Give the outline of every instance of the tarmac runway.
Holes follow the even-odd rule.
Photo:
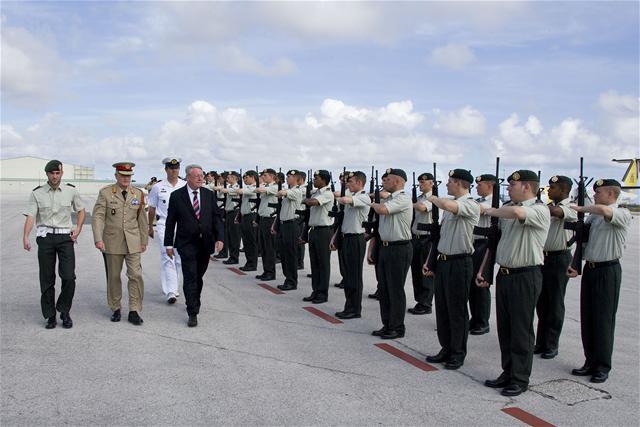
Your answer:
[[[566,298],[566,317],[557,358],[548,361],[535,356],[529,392],[510,399],[483,385],[484,380],[500,375],[500,357],[493,310],[490,334],[469,337],[468,354],[463,367],[456,372],[423,363],[426,355],[439,351],[434,315],[406,316],[407,336],[388,342],[369,335],[381,326],[378,302],[364,297],[362,318],[331,324],[333,314],[343,308],[344,294],[332,285],[328,303],[312,306],[323,313],[313,313],[301,299],[310,293],[309,262],[300,274],[298,290],[278,295],[260,286],[254,274],[240,275],[218,262],[211,262],[205,280],[198,328],[188,328],[183,296],[174,306],[167,304],[160,288],[158,243],[153,240],[143,258],[145,289],[142,327],[127,323],[126,289],[123,300],[123,322],[110,323],[102,255],[94,248],[90,224],[84,228],[76,248],[77,285],[72,313],[74,328],[46,330],[40,309],[36,244],[32,232],[32,252],[22,250],[23,210],[27,197],[3,196],[0,204],[1,256],[0,318],[1,330],[1,425],[448,425],[543,425],[614,426],[638,425],[639,401],[639,218],[634,217],[623,262],[623,280],[617,317],[613,367],[608,382],[591,385],[586,377],[574,377],[569,372],[584,362],[580,334],[579,311],[579,278],[569,282]],[[374,291],[376,284],[372,266],[365,266],[365,295]],[[339,280],[337,256],[332,256],[332,284]],[[414,304],[410,275],[406,287],[408,308]],[[278,265],[278,280],[267,284],[275,287],[283,278]],[[89,212],[94,202],[87,200]]]

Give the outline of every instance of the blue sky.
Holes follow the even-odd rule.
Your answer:
[[[544,178],[557,173],[575,175],[579,156],[585,156],[589,174],[620,177],[625,167],[609,162],[613,158],[639,156],[639,2],[293,2],[289,3],[137,2],[2,2],[2,158],[33,154],[96,167],[98,178],[111,176],[111,163],[126,159],[138,163],[138,180],[161,174],[160,159],[172,154],[211,169],[247,168],[256,166],[341,169],[396,166],[423,172],[436,160],[443,171],[462,166],[477,174],[490,170],[498,154],[508,172],[518,168],[542,169]]]

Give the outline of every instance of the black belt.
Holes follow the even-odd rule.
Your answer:
[[[256,215],[256,213],[254,212],[250,212],[252,213],[242,214],[244,218],[245,217]]]
[[[465,254],[467,253],[449,255],[440,253],[439,255],[438,253],[437,259],[443,261],[448,261],[452,260],[465,258],[473,256],[470,254]]]
[[[282,224],[291,223],[297,221],[297,219],[295,218],[293,219],[292,219],[281,221]]]
[[[342,234],[344,237],[359,236],[363,235],[365,233],[342,233]]]
[[[539,270],[541,266],[537,265],[535,266],[530,266],[514,268],[504,267],[500,267],[498,271],[499,274],[506,275],[510,275],[522,273],[530,271]]]
[[[570,251],[568,250],[570,249],[564,249],[566,250],[550,251],[544,251],[544,256],[555,256],[565,254]]]
[[[410,243],[412,241],[408,240],[401,240],[397,241],[382,241],[382,246],[392,246],[405,245]]]
[[[600,262],[596,262],[586,261],[585,266],[587,266],[592,269],[605,267],[619,264],[619,260],[615,260]]]
[[[333,227],[333,225],[324,225],[320,226],[310,226],[310,230],[318,229],[322,229],[326,228]]]
[[[430,237],[430,234],[418,235],[420,234],[414,234],[413,233],[412,238],[418,240],[425,239]]]

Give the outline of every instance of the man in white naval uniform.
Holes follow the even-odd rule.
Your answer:
[[[180,257],[174,248],[174,258],[167,257],[166,249],[164,245],[165,225],[169,203],[169,199],[172,192],[186,185],[186,181],[179,178],[180,164],[181,159],[177,158],[167,157],[161,161],[165,166],[166,180],[161,180],[152,187],[148,197],[149,210],[148,214],[149,224],[149,236],[154,239],[154,231],[153,224],[156,219],[156,227],[155,231],[160,248],[161,262],[161,282],[163,291],[169,304],[174,304],[179,294],[179,273],[181,269]]]

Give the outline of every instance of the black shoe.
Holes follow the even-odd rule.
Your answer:
[[[335,282],[334,287],[342,289],[344,289],[344,283],[342,282],[338,283],[336,283]]]
[[[224,259],[228,257],[228,256],[229,255],[220,253],[216,255],[215,254],[214,258],[219,259]]]
[[[282,285],[278,285],[277,288],[283,291],[297,290],[297,286],[289,284],[284,284]]]
[[[558,350],[556,349],[552,350],[548,350],[542,353],[541,356],[542,359],[551,359],[555,358],[558,354]]]
[[[328,298],[325,298],[320,297],[313,299],[311,302],[314,304],[319,304],[326,303],[328,300]]]
[[[426,361],[432,363],[442,363],[446,362],[450,360],[450,356],[446,351],[442,350],[440,350],[440,352],[435,355],[429,355],[426,357]]]
[[[381,340],[382,339],[392,339],[401,338],[405,336],[405,331],[401,330],[387,330],[386,332],[380,335]]]
[[[484,383],[485,386],[492,388],[500,388],[507,387],[511,382],[509,377],[504,373],[502,373],[499,377],[493,380],[486,380]]]
[[[477,327],[470,330],[469,333],[472,335],[480,335],[487,334],[490,330],[489,326],[485,326],[487,327]]]
[[[254,277],[257,279],[262,280],[264,276],[264,272],[263,274],[257,275]]]
[[[340,319],[350,319],[361,318],[361,315],[357,313],[352,312],[348,312],[342,311],[344,312],[339,312],[335,313],[335,316]]]
[[[425,306],[419,303],[417,303],[414,308],[409,308],[408,311],[410,314],[419,315],[431,314],[432,312],[432,308],[430,307]]]
[[[187,325],[189,327],[195,327],[198,325],[197,316],[198,315],[189,315]]]
[[[605,382],[608,378],[608,373],[600,371],[595,371],[591,378],[590,377],[590,382],[595,383],[601,383]]]
[[[231,259],[228,259],[224,261],[223,260],[223,264],[228,265],[234,265],[239,264],[239,261]]]
[[[275,275],[263,275],[260,280],[265,281],[272,281],[276,279]]]
[[[544,347],[540,346],[535,346],[534,349],[533,354],[541,354],[546,352],[547,351]]]
[[[246,272],[256,271],[258,269],[255,267],[248,266],[244,265],[246,266],[239,267],[239,270]]]
[[[515,384],[511,384],[507,386],[501,391],[501,395],[511,397],[520,395],[521,394],[527,390],[527,387],[525,387]]]
[[[463,362],[458,360],[450,360],[444,363],[444,368],[450,370],[456,370],[463,366]]]
[[[143,320],[136,311],[130,311],[128,315],[128,321],[133,324],[137,326],[141,325],[143,322]]]
[[[594,368],[586,364],[580,368],[574,369],[571,371],[572,375],[579,376],[586,376],[594,374]]]
[[[47,319],[47,322],[45,326],[46,329],[52,329],[56,327],[57,323],[56,316],[52,316]]]
[[[371,334],[371,335],[376,336],[381,336],[387,333],[387,331],[386,327],[382,327],[381,329],[373,331]]]
[[[112,313],[110,320],[113,322],[119,322],[121,319],[121,311],[119,308]]]
[[[313,292],[310,296],[306,297],[305,296],[302,300],[306,302],[310,302],[316,299],[316,294],[314,293]]]
[[[61,312],[60,317],[62,321],[62,327],[68,329],[73,327],[73,322],[68,312]]]
[[[379,294],[377,290],[376,292],[372,294],[368,294],[368,298],[373,299],[379,300]]]

